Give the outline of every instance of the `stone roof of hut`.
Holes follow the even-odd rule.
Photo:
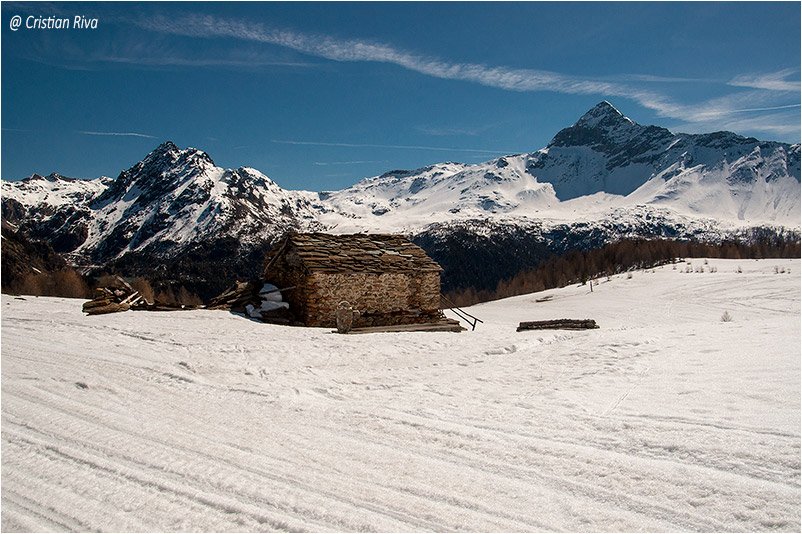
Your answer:
[[[330,273],[359,272],[381,273],[390,272],[442,271],[442,268],[419,247],[403,235],[377,234],[358,234],[336,235],[320,233],[292,233],[287,234],[279,245],[269,252],[265,264],[269,266],[276,255],[286,253],[297,257],[309,271]]]

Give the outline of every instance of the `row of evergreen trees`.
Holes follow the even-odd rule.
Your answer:
[[[628,239],[608,244],[600,248],[583,251],[572,251],[559,256],[553,256],[533,268],[523,270],[511,278],[499,281],[494,290],[478,290],[473,287],[461,288],[447,292],[445,296],[459,306],[469,306],[473,304],[585,282],[593,278],[612,275],[635,269],[649,268],[681,258],[701,257],[735,259],[785,258],[800,258],[800,242],[786,240],[780,237],[761,239],[752,244],[728,241],[717,244],[660,239],[656,240]]]

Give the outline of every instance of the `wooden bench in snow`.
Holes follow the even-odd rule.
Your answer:
[[[347,334],[382,333],[391,332],[416,332],[420,331],[431,332],[460,332],[466,330],[455,320],[448,319],[444,321],[433,323],[407,324],[382,326],[352,328],[346,332],[340,332]],[[334,333],[339,332],[334,329]]]
[[[599,327],[594,320],[590,319],[575,320],[571,319],[559,319],[555,320],[521,322],[516,331],[531,330],[556,329],[567,329],[571,330],[586,329],[597,329]]]

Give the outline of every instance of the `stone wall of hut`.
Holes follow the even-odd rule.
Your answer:
[[[265,280],[282,288],[294,287],[282,292],[283,299],[290,304],[290,314],[298,321],[308,326],[327,327],[336,327],[336,311],[340,302],[346,301],[361,314],[353,323],[353,327],[425,323],[438,321],[443,317],[440,308],[440,272],[432,270],[417,270],[401,268],[384,272],[336,271],[315,270],[311,272],[305,267],[302,260],[294,250],[289,250],[274,260],[264,271]]]
[[[440,272],[399,273],[325,273],[317,272],[310,275],[305,284],[303,310],[306,325],[311,326],[336,327],[336,310],[340,302],[346,301],[361,314],[354,322],[354,327],[400,324],[426,323],[438,320],[441,316],[440,307]]]
[[[306,307],[306,296],[310,290],[309,280],[309,276],[301,266],[290,266],[281,257],[273,267],[264,273],[264,280],[281,288],[293,288],[282,291],[282,297],[284,301],[289,303],[290,307],[289,312],[294,319],[301,322],[305,322]]]

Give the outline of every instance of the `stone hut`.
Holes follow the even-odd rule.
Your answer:
[[[330,235],[321,233],[288,233],[268,254],[265,262],[264,279],[280,288],[295,287],[282,293],[295,319],[308,326],[336,327],[337,308],[344,300],[360,313],[353,321],[353,327],[430,323],[442,320],[443,316],[440,310],[440,266],[404,236],[377,234]]]

